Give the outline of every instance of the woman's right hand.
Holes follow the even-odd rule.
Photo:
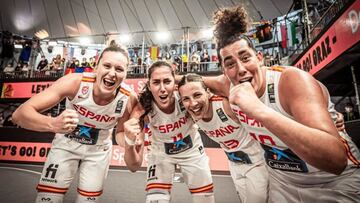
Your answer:
[[[135,118],[132,118],[124,122],[124,136],[127,136],[128,139],[132,141],[137,145],[141,144],[141,140],[139,137],[139,135],[142,131],[142,129],[140,125],[139,119]]]
[[[55,133],[64,133],[64,134],[72,132],[77,126],[77,125],[79,121],[79,117],[76,111],[71,109],[67,109],[63,111],[59,116],[51,118],[52,119],[51,124],[52,131]]]

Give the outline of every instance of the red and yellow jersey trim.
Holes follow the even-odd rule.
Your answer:
[[[197,188],[189,189],[192,194],[196,193],[211,192],[213,189],[213,183],[210,184],[202,187]]]
[[[150,190],[151,189],[160,189],[171,190],[172,186],[172,184],[160,183],[150,183],[152,184],[148,184],[146,187],[146,191]]]
[[[268,70],[276,71],[279,72],[283,72],[285,68],[280,66],[272,66],[274,67],[269,67]]]
[[[360,164],[359,160],[356,159],[352,153],[350,149],[350,147],[348,143],[345,139],[341,137],[341,141],[343,142],[346,152],[347,156],[350,161],[354,163],[354,165],[355,165],[360,168]]]
[[[82,79],[83,82],[87,82],[94,83],[95,82],[95,78],[93,77],[91,77],[83,76]]]
[[[65,194],[67,192],[68,188],[61,188],[50,186],[49,186],[38,184],[38,186],[36,188],[38,192],[47,192],[52,193]]]
[[[120,92],[125,95],[130,96],[131,94],[131,92],[130,91],[125,89],[121,87],[119,88],[119,92]]]
[[[95,197],[99,196],[103,193],[102,189],[101,191],[91,192],[82,190],[78,188],[77,190],[79,194],[81,194],[83,196],[91,197]]]
[[[212,101],[223,101],[224,99],[224,97],[216,95],[212,95],[214,96],[211,96],[209,100]]]

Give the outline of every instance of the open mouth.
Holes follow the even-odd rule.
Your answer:
[[[202,113],[202,109],[204,108],[201,107],[198,107],[190,109],[191,113],[192,111],[194,115],[198,116]]]
[[[250,82],[251,83],[253,78],[251,77],[249,78],[244,78],[239,81],[239,84],[246,82]]]
[[[104,77],[103,82],[105,86],[110,88],[114,86],[115,85],[115,81],[105,78]]]
[[[169,95],[161,95],[160,97],[159,95],[160,101],[165,102],[167,100],[168,96]]]

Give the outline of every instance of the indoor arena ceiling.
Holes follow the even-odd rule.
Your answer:
[[[170,37],[165,43],[172,43],[179,42],[184,32],[184,27],[189,27],[190,39],[199,39],[201,31],[211,27],[211,17],[213,12],[222,7],[231,6],[239,4],[243,4],[248,10],[250,16],[255,23],[262,18],[266,20],[270,20],[281,15],[285,15],[291,6],[293,0],[0,0],[1,4],[0,9],[1,14],[0,29],[4,31],[6,30],[19,35],[25,35],[31,37],[39,30],[46,30],[49,34],[51,39],[68,38],[64,41],[74,41],[76,36],[91,36],[92,43],[104,43],[104,35],[107,33],[130,34],[131,38],[131,44],[141,44],[144,35],[147,43],[154,44],[160,44],[162,39],[158,37],[157,32],[162,31],[168,31]]]

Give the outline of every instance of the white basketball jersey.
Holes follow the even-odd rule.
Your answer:
[[[152,104],[153,110],[148,114],[149,118],[149,124],[151,132],[150,142],[151,140],[150,151],[158,150],[174,157],[175,157],[179,154],[180,157],[190,156],[193,151],[203,150],[203,148],[199,132],[192,119],[192,118],[187,115],[184,107],[181,102],[179,97],[178,92],[174,92],[175,98],[175,109],[173,113],[167,114],[160,110],[153,101]]]
[[[253,163],[263,160],[263,151],[259,144],[249,136],[247,132],[244,127],[232,120],[226,113],[223,106],[223,98],[218,96],[212,96],[209,102],[211,102],[213,114],[212,119],[208,122],[201,120],[197,121],[196,123],[204,132],[207,136],[216,142],[220,144],[224,151],[229,152],[242,151],[247,154]]]
[[[280,179],[284,178],[288,181],[301,184],[319,184],[341,178],[341,176],[353,172],[353,168],[360,166],[359,159],[360,158],[359,151],[346,133],[340,133],[343,137],[343,142],[347,149],[347,153],[349,158],[348,165],[344,172],[339,176],[319,170],[302,160],[289,149],[287,145],[282,142],[277,136],[273,134],[259,122],[243,113],[237,106],[231,105],[232,109],[252,137],[260,142],[265,151],[265,156],[267,165],[274,170],[269,171]],[[286,113],[281,106],[278,93],[278,85],[283,67],[274,67],[266,70],[266,89],[264,94],[260,99],[264,104],[285,116],[293,120],[293,117]],[[333,119],[336,119],[336,114],[330,101],[328,109],[329,113]]]
[[[83,73],[82,81],[81,82],[80,87],[76,95],[72,100],[66,99],[66,108],[76,110],[79,116],[79,121],[78,125],[81,125],[89,127],[100,130],[99,135],[101,140],[110,139],[114,127],[117,123],[118,118],[120,118],[124,114],[130,94],[130,88],[121,86],[114,100],[110,103],[102,106],[95,103],[93,97],[93,87],[95,80],[95,73]]]

